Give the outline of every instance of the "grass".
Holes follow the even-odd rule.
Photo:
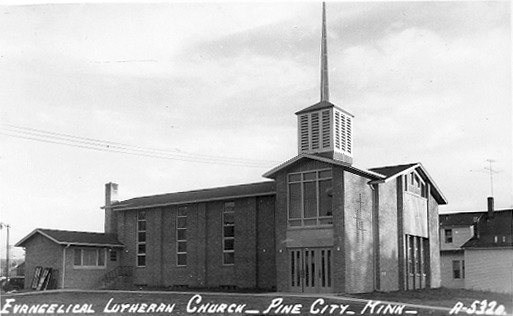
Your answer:
[[[428,289],[404,291],[384,292],[375,292],[371,293],[342,295],[347,296],[365,299],[380,300],[399,302],[414,304],[421,304],[425,305],[447,307],[452,308],[457,302],[461,302],[467,306],[469,306],[475,301],[481,301],[486,300],[489,302],[494,301],[505,306],[507,311],[511,312],[513,309],[513,297],[511,294],[507,294],[461,289],[435,288],[437,289]]]

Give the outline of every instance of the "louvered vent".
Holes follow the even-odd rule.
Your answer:
[[[311,115],[312,143],[312,149],[319,149],[320,143],[320,132],[319,117],[319,113],[312,113]]]
[[[337,149],[340,149],[341,144],[340,139],[340,113],[337,111],[335,111],[335,145]]]
[[[322,114],[322,148],[329,148],[331,145],[331,128],[330,115],[330,111],[323,111]]]
[[[341,132],[340,136],[341,144],[341,149],[342,151],[346,151],[346,120],[345,115],[342,114],[341,117]]]
[[[352,150],[352,129],[351,118],[349,117],[347,117],[347,152],[351,154]]]
[[[309,147],[309,143],[308,122],[308,115],[306,114],[300,116],[300,147],[301,151],[307,151]]]

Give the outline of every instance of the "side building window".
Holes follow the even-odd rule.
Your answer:
[[[444,232],[445,236],[444,237],[445,243],[452,243],[453,241],[452,229],[445,229]]]
[[[464,279],[465,277],[465,271],[464,260],[453,260],[453,279]]]
[[[147,236],[146,232],[147,228],[146,221],[146,211],[138,211],[137,216],[137,263],[137,267],[146,267],[146,246]]]
[[[176,220],[176,262],[177,266],[187,266],[187,207],[179,207]]]
[[[106,263],[105,256],[105,248],[98,249],[94,248],[83,248],[79,249],[74,249],[74,267],[93,268],[105,268]]]
[[[235,202],[226,202],[224,206],[223,215],[223,265],[233,265],[235,261],[235,250],[234,246],[235,234],[234,226],[235,222],[234,218],[235,216]]]
[[[288,210],[289,226],[310,226],[329,225],[333,223],[332,218],[332,170],[320,170],[300,173],[293,173],[288,175]]]

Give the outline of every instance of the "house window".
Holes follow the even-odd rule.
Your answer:
[[[177,233],[176,240],[177,240],[176,247],[176,254],[177,254],[176,258],[177,266],[187,266],[187,241],[186,237],[187,233],[187,207],[179,207],[178,210],[176,223],[176,235]]]
[[[226,202],[224,206],[223,217],[223,265],[233,265],[235,261],[234,260],[235,253],[234,242],[235,233],[234,226],[234,216],[235,202]]]
[[[80,249],[74,249],[74,266],[76,267],[99,268],[97,267],[104,268],[105,266],[105,248],[100,249],[94,248],[82,248]]]
[[[444,230],[445,236],[445,243],[452,243],[453,241],[452,229],[446,229]]]
[[[464,279],[465,277],[465,273],[464,260],[453,260],[453,279]]]
[[[328,225],[333,223],[332,218],[332,170],[321,170],[298,173],[293,173],[288,175],[288,210],[289,226],[309,226]]]
[[[138,211],[137,214],[137,263],[136,261],[137,267],[146,267],[146,243],[147,237],[146,230],[147,232],[146,222],[147,224],[146,217],[146,211]]]

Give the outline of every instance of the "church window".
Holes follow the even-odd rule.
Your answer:
[[[187,262],[187,207],[179,207],[178,209],[176,221],[176,262],[177,266],[186,266]]]
[[[223,215],[223,265],[233,265],[235,262],[234,258],[235,256],[235,249],[234,245],[235,237],[235,232],[234,228],[235,220],[235,202],[226,202],[224,206]]]
[[[308,172],[288,174],[288,208],[289,226],[315,226],[332,224],[332,170],[318,170]]]
[[[100,249],[90,248],[83,248],[79,249],[74,249],[74,267],[97,268],[105,268],[105,248]]]
[[[138,230],[137,237],[137,261],[136,263],[138,267],[146,267],[146,211],[137,211],[137,232]]]

